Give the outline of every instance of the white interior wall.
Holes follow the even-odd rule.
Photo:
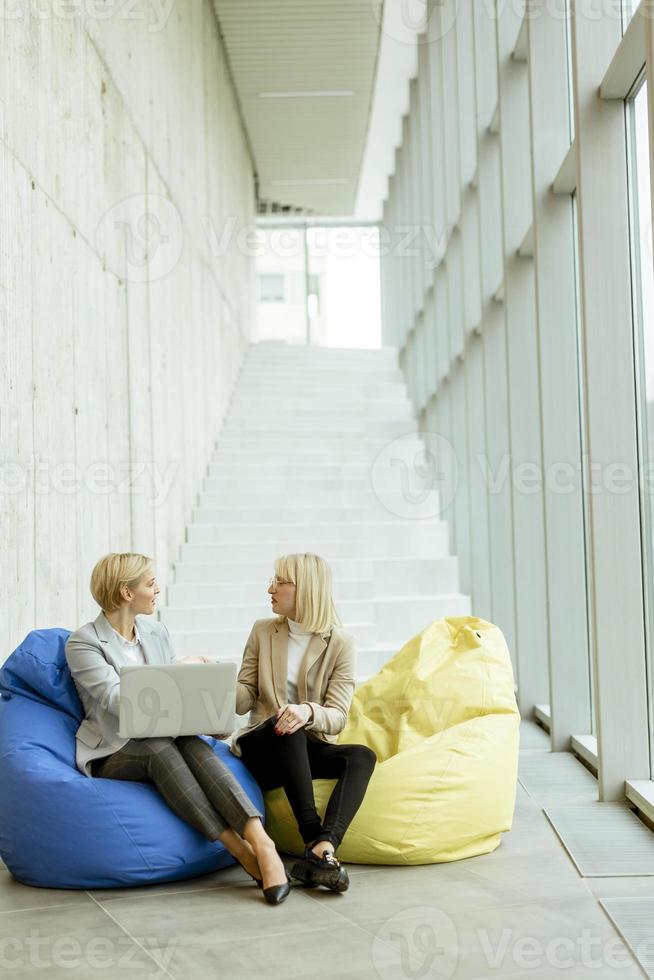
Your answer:
[[[252,327],[253,261],[237,232],[254,222],[253,170],[210,0],[171,4],[60,5],[60,13],[37,17],[38,4],[21,19],[0,18],[0,435],[1,444],[0,609],[1,659],[5,658],[32,627],[75,627],[98,614],[87,587],[94,560],[110,550],[135,550],[154,555],[163,586],[184,533]],[[143,263],[143,235],[150,244],[150,263]],[[138,16],[160,12],[158,22]]]

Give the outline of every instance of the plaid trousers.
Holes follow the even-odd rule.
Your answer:
[[[242,835],[247,820],[253,817],[263,817],[226,764],[216,755],[210,745],[197,735],[131,739],[120,749],[111,755],[94,761],[91,768],[92,777],[152,782],[174,812],[210,840],[217,840],[227,828],[232,828]]]

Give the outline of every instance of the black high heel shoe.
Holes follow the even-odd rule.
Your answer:
[[[263,889],[263,883],[262,879],[257,878],[253,875],[250,874],[242,863],[236,858],[235,859],[237,862],[243,869],[250,878],[257,884],[260,889]]]
[[[287,880],[285,884],[272,886],[262,889],[266,902],[272,905],[277,905],[284,901],[290,891],[291,878],[287,870],[286,875]]]

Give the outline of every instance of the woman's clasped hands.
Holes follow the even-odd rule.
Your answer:
[[[304,726],[311,720],[312,714],[312,709],[307,703],[301,704],[291,704],[278,708],[276,714],[277,720],[275,724],[274,730],[276,734],[291,734]]]

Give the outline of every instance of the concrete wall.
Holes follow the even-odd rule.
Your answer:
[[[82,0],[76,4],[13,4],[0,19],[0,505],[0,659],[4,659],[32,627],[74,627],[98,614],[87,588],[93,562],[109,550],[136,550],[154,555],[162,587],[176,557],[253,326],[253,262],[235,236],[254,216],[253,169],[210,0],[146,0],[97,4]]]

